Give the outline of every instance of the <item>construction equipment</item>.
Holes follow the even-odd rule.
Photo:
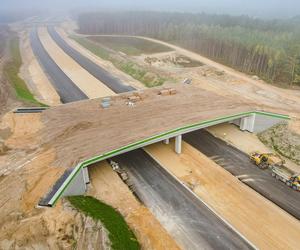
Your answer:
[[[281,166],[275,165],[271,167],[272,172],[272,176],[281,181],[295,190],[300,191],[300,174],[297,174],[283,165]]]
[[[118,174],[124,182],[128,181],[128,179],[129,179],[127,174],[125,170],[120,167],[118,163],[112,160],[110,160],[108,161],[111,166],[113,170],[114,171],[118,173]]]
[[[280,158],[281,157],[277,155],[272,153],[264,153],[254,152],[250,154],[250,160],[261,169],[266,169],[273,166],[283,166],[285,162],[284,160]]]

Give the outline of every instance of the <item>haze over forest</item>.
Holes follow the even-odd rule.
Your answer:
[[[167,11],[194,12],[203,12],[221,14],[242,15],[246,15],[263,18],[286,18],[298,15],[300,15],[300,0],[262,0],[197,0],[163,0],[165,1],[157,0],[148,1],[132,0],[116,0],[112,1],[90,0],[79,0],[75,1],[69,0],[45,0],[41,1],[35,0],[5,0],[1,1],[0,10],[4,11],[13,10],[35,10],[40,9],[56,11],[83,9],[88,10],[92,9],[95,10],[99,9],[104,10],[144,10]]]

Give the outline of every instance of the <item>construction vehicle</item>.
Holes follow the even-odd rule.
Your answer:
[[[120,167],[118,163],[112,160],[110,160],[108,161],[111,166],[113,170],[114,171],[118,173],[118,174],[125,183],[129,178],[128,177],[128,175],[125,170]]]
[[[283,166],[285,162],[281,157],[275,154],[271,153],[264,153],[254,152],[250,154],[250,160],[261,169],[266,169],[273,166]]]
[[[295,174],[294,172],[283,165],[284,166],[281,166],[275,165],[271,167],[272,172],[272,176],[281,181],[295,190],[300,191],[300,174]]]

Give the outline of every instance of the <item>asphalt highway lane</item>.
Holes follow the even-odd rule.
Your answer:
[[[113,91],[116,93],[121,93],[136,90],[132,87],[127,85],[96,64],[76,50],[71,47],[56,31],[54,27],[55,26],[48,26],[48,31],[53,40],[61,47],[63,51],[71,57],[81,66],[85,69],[92,75],[103,83]]]
[[[68,77],[58,66],[54,61],[49,55],[43,46],[39,38],[36,27],[30,33],[30,43],[34,54],[37,59],[60,97],[62,103],[66,103],[71,102],[87,99],[87,97]]]
[[[176,180],[168,173],[152,158],[142,149],[140,149],[115,157],[113,160],[117,162],[128,171],[131,180],[135,187],[135,191],[139,198],[154,213],[176,241],[185,249],[252,249],[252,247],[205,206],[201,201],[185,188],[183,188],[181,183]]]

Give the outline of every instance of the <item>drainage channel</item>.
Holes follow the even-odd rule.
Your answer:
[[[13,111],[13,113],[40,113],[46,110],[47,109],[49,108],[47,107],[25,107],[23,108],[18,108]]]

